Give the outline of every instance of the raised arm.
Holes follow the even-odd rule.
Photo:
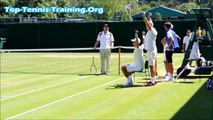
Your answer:
[[[152,22],[151,18],[152,14],[150,12],[147,19],[145,15],[145,12],[142,12],[142,16],[144,17],[144,20],[147,30],[152,30],[150,29],[154,26],[152,26]],[[149,19],[149,20],[148,21],[148,19]]]
[[[135,39],[136,37],[135,46],[133,47],[139,48],[138,37],[138,32],[139,31],[135,30]]]

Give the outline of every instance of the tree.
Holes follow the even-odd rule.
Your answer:
[[[213,0],[209,0],[208,5],[209,8],[211,8],[212,14],[213,16]]]
[[[156,20],[162,21],[162,17],[160,13],[158,12],[155,13],[156,17]]]
[[[200,7],[196,5],[198,4],[191,2],[188,3],[184,3],[176,7],[176,9],[184,12],[188,12],[193,8],[195,8]]]

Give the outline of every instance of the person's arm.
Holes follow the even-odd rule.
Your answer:
[[[176,34],[176,36],[179,40],[180,41],[181,41],[181,37],[180,36]]]
[[[169,38],[170,40],[167,48],[170,49],[174,41],[172,37]]]
[[[145,17],[144,16],[144,21],[146,26],[148,30],[151,30],[152,27],[149,23],[148,19]]]
[[[97,39],[94,45],[93,49],[96,49],[97,45],[101,42],[100,41],[101,32],[100,32],[97,37]]]
[[[169,43],[167,43],[168,45],[167,49],[170,49],[174,41],[173,36],[172,38],[172,33],[168,31],[167,34],[166,34],[169,39]]]
[[[186,42],[185,36],[183,39],[182,50],[182,52],[185,52]]]
[[[139,48],[138,37],[138,32],[139,31],[135,30],[135,39],[136,37],[135,46],[133,47],[138,48]]]
[[[96,49],[97,45],[101,42],[97,40],[96,41],[94,45],[93,49]]]
[[[182,46],[182,52],[185,52],[185,43],[183,43]]]
[[[114,38],[112,33],[111,32],[111,37],[110,44],[111,48],[114,47]]]
[[[165,37],[161,40],[161,44],[164,46],[166,43],[166,37]]]

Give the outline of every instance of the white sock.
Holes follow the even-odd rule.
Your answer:
[[[132,79],[132,75],[131,74],[128,78],[128,79]]]
[[[128,82],[132,82],[132,77],[131,74],[128,78]]]
[[[154,83],[156,80],[155,76],[151,78],[151,82]]]
[[[168,71],[168,75],[171,79],[172,76],[173,75],[169,72]]]

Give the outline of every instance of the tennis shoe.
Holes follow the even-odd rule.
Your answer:
[[[165,74],[164,78],[165,80],[168,76],[168,74]]]
[[[122,85],[124,86],[122,87],[128,87],[133,86],[133,83],[128,81]]]
[[[129,87],[133,85],[132,80],[132,78],[128,78],[126,83],[123,84],[124,87]]]
[[[175,81],[175,78],[174,77],[170,77],[169,81]]]
[[[147,83],[147,86],[153,86],[158,83],[155,81],[151,81]]]
[[[167,77],[164,79],[164,81],[169,82],[170,81],[174,81],[175,80],[174,77],[165,76]]]

